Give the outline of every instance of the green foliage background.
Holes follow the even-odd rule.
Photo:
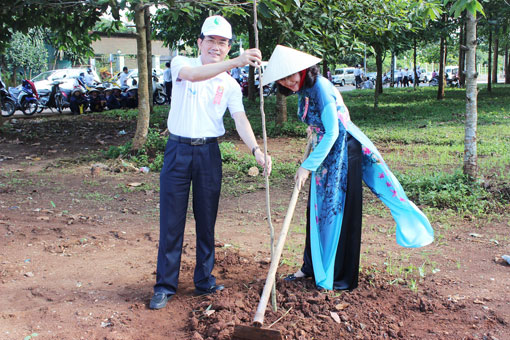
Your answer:
[[[343,96],[353,121],[372,139],[412,200],[419,204],[439,209],[449,209],[463,213],[477,215],[507,209],[510,201],[510,110],[507,99],[510,94],[510,87],[498,84],[490,94],[483,86],[479,95],[478,154],[481,179],[474,182],[462,174],[464,134],[465,91],[461,89],[447,89],[447,100],[436,101],[436,87],[426,87],[414,89],[387,89],[381,99],[379,109],[373,110],[373,92],[368,90],[344,92]],[[255,183],[253,189],[262,184],[261,179],[250,178],[247,174],[249,168],[257,165],[250,155],[239,151],[231,141],[238,138],[232,118],[226,113],[224,121],[227,132],[221,145],[227,192],[234,194],[250,183]],[[151,116],[151,126],[146,146],[136,155],[130,155],[130,143],[119,147],[111,147],[105,155],[110,158],[121,157],[128,158],[139,166],[148,166],[154,171],[161,169],[166,138],[159,134],[166,129],[168,106],[156,107],[156,113]],[[272,139],[281,136],[305,139],[307,127],[297,119],[297,96],[288,97],[289,121],[280,127],[275,122],[275,96],[265,97],[268,135]],[[271,181],[276,185],[291,181],[299,164],[291,162],[275,162]],[[261,137],[261,124],[258,101],[254,103],[245,102],[245,108],[255,134]],[[102,113],[136,122],[136,111],[115,110]],[[302,150],[295,150],[298,155]]]
[[[6,50],[5,59],[7,66],[10,70],[17,70],[22,71],[28,79],[47,69],[48,53],[44,45],[43,36],[39,29],[32,29],[27,35],[20,32],[16,32],[13,34],[10,48]]]

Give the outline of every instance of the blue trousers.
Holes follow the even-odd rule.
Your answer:
[[[189,198],[190,186],[192,186],[192,201],[194,217],[196,222],[196,264],[194,274],[195,288],[205,290],[216,284],[215,277],[211,274],[214,266],[215,254],[214,230],[216,219],[221,188],[222,172],[222,164],[220,151],[217,143],[210,143],[196,146],[178,142],[169,139],[165,151],[163,168],[160,175],[160,232],[157,267],[156,284],[153,289],[155,293],[175,294],[177,290],[185,224]]]

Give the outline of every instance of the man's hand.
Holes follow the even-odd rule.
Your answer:
[[[238,67],[242,67],[248,64],[254,67],[261,65],[262,58],[260,50],[255,48],[244,50],[243,54],[236,58],[238,62]]]
[[[272,160],[268,153],[267,158],[267,164],[265,164],[264,159],[265,161],[264,153],[259,149],[257,149],[254,154],[256,160],[258,164],[264,168],[264,176],[265,176],[267,172],[267,176],[269,176],[271,172],[272,168]]]
[[[298,186],[298,189],[301,190],[307,179],[309,175],[310,171],[302,167],[299,167],[295,176],[295,181]]]

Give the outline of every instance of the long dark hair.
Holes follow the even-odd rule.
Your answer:
[[[302,89],[310,88],[311,87],[315,84],[317,76],[321,73],[320,72],[319,68],[317,65],[313,65],[306,70],[305,79],[303,84]],[[284,96],[288,96],[294,93],[294,92],[286,87],[281,85],[277,82],[277,88],[280,94],[283,94]]]

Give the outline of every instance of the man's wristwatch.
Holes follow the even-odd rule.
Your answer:
[[[259,150],[260,149],[258,145],[257,145],[253,147],[251,151],[252,151],[252,155],[255,156],[256,149],[257,150]]]

